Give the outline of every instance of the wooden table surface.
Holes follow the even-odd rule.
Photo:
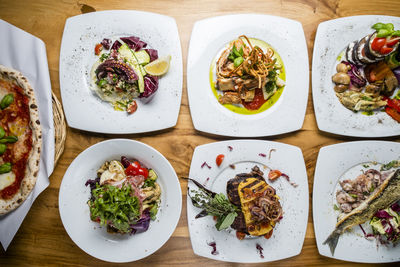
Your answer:
[[[172,129],[148,134],[126,135],[108,135],[91,133],[68,128],[65,151],[50,178],[51,184],[36,200],[7,251],[0,250],[0,266],[11,265],[109,265],[90,256],[76,246],[67,234],[61,222],[58,207],[58,194],[63,175],[74,158],[87,147],[106,139],[119,137],[137,140],[150,145],[162,153],[171,163],[179,177],[188,175],[193,151],[196,146],[212,142],[232,139],[207,135],[199,132],[193,128],[188,105],[186,82],[186,65],[188,46],[192,28],[195,21],[214,16],[236,13],[261,13],[281,16],[300,21],[303,25],[307,42],[311,77],[311,65],[314,40],[318,23],[335,18],[357,15],[374,14],[400,16],[399,0],[389,0],[359,1],[353,0],[329,1],[307,0],[249,0],[245,1],[223,0],[191,1],[177,0],[173,1],[151,0],[102,0],[98,1],[74,0],[53,1],[37,0],[0,0],[0,18],[42,39],[46,44],[52,89],[60,100],[59,69],[59,52],[65,21],[68,17],[95,10],[125,9],[151,11],[175,17],[178,26],[182,47],[184,73],[182,102],[177,125]],[[293,133],[260,139],[277,141],[298,146],[302,149],[306,164],[309,182],[310,206],[308,225],[302,252],[299,256],[267,264],[271,266],[280,265],[302,266],[318,265],[343,266],[356,265],[351,263],[331,259],[318,255],[312,220],[311,200],[314,170],[319,149],[324,146],[359,139],[331,135],[318,131],[311,96],[311,78],[310,80],[309,99],[304,123],[302,129]],[[174,233],[164,246],[152,255],[142,260],[126,264],[131,266],[181,265],[189,266],[202,264],[224,266],[239,265],[215,261],[194,255],[191,246],[187,224],[186,207],[186,181],[181,181],[183,206],[180,220]],[[400,141],[399,137],[382,140]]]

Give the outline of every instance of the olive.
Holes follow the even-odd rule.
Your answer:
[[[11,171],[12,169],[11,163],[7,162],[9,163],[5,163],[1,165],[0,166],[0,174],[7,173]]]
[[[10,143],[14,143],[18,141],[18,137],[14,136],[9,136],[5,137],[1,139],[0,140],[0,144]]]
[[[2,155],[6,150],[6,145],[4,144],[0,144],[0,155]]]
[[[0,126],[0,139],[4,137],[5,136],[5,132],[4,128]]]

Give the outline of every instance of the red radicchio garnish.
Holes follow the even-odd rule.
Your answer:
[[[103,47],[107,50],[109,50],[112,42],[111,39],[105,38],[104,38],[101,43]]]
[[[391,219],[392,217],[389,213],[384,210],[380,210],[376,212],[374,216],[379,218],[382,219]]]
[[[121,162],[124,167],[125,168],[130,167],[128,166],[132,163],[128,160],[128,158],[124,156],[121,156]]]
[[[398,81],[399,84],[400,82],[400,67],[398,67],[392,70]],[[400,53],[398,53],[399,54],[400,56]]]
[[[262,153],[257,154],[262,157],[266,157],[266,154]]]
[[[131,36],[129,37],[121,37],[120,39],[130,47],[128,48],[130,48],[135,51],[138,51],[147,46],[147,43],[141,41],[139,37]]]
[[[233,147],[232,146],[228,146],[228,150],[231,151],[233,150]]]
[[[150,62],[154,61],[154,60],[158,59],[158,51],[154,49],[143,49],[149,54],[150,58]]]
[[[134,224],[130,225],[131,229],[131,234],[134,234],[144,232],[148,230],[150,223],[151,218],[148,210],[145,210],[142,215],[142,216],[136,224]]]
[[[202,165],[201,166],[202,169],[205,165],[206,166],[210,169],[211,169],[211,166],[210,166],[204,161]]]
[[[346,61],[342,61],[341,63],[345,64],[350,66],[352,68],[346,73],[350,76],[351,84],[360,88],[366,85],[366,80],[361,74],[357,66],[351,63]]]
[[[391,206],[391,209],[396,212],[400,212],[400,206],[397,202],[395,203]]]
[[[111,50],[118,50],[122,45],[117,39],[113,44],[111,48]]]
[[[154,94],[157,91],[158,87],[158,77],[149,75],[146,75],[144,78],[144,83],[145,85],[144,92],[140,94],[141,99],[143,97],[147,98]]]

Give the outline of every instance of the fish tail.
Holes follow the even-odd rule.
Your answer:
[[[334,252],[336,248],[340,235],[341,234],[337,231],[333,231],[329,236],[324,242],[323,244],[325,245],[327,244],[329,245],[332,256],[334,255]]]

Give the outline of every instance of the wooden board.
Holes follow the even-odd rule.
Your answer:
[[[320,22],[335,18],[354,15],[377,14],[400,16],[400,10],[396,1],[385,0],[363,1],[347,0],[339,1],[297,0],[249,0],[245,1],[219,0],[200,1],[196,0],[181,0],[169,1],[157,0],[145,1],[109,0],[89,1],[85,0],[45,1],[1,0],[0,5],[0,18],[40,38],[46,43],[52,88],[60,100],[59,85],[59,52],[65,21],[68,17],[95,10],[124,9],[134,9],[160,13],[174,17],[178,25],[182,45],[184,70],[184,81],[182,103],[178,123],[175,128],[155,133],[123,136],[95,134],[68,128],[65,151],[51,177],[51,185],[37,199],[7,251],[0,250],[0,266],[19,265],[69,265],[78,266],[97,265],[108,265],[88,255],[76,246],[68,236],[61,222],[58,209],[58,193],[62,178],[71,161],[82,151],[91,145],[106,139],[120,137],[138,140],[152,146],[162,153],[171,162],[179,177],[188,175],[193,150],[198,145],[229,139],[202,134],[194,130],[189,111],[186,87],[186,64],[189,41],[192,28],[195,21],[209,17],[235,13],[262,13],[286,17],[300,21],[304,27],[308,48],[311,78],[311,64],[313,45],[317,27]],[[302,149],[305,159],[309,181],[310,197],[310,212],[305,242],[300,256],[268,264],[268,266],[282,265],[301,266],[319,265],[340,266],[349,266],[354,264],[330,259],[319,255],[316,245],[312,220],[311,201],[313,177],[318,150],[323,146],[360,139],[334,136],[320,132],[316,125],[310,88],[305,122],[301,130],[294,133],[262,139],[282,142],[298,146]],[[186,210],[186,181],[181,180],[183,199],[182,215],[177,228],[170,240],[158,251],[149,257],[128,266],[141,266],[145,264],[152,266],[166,265],[177,266],[188,266],[204,264],[211,266],[230,266],[231,264],[211,260],[194,255],[191,247],[187,225]],[[398,137],[383,140],[400,141]]]

